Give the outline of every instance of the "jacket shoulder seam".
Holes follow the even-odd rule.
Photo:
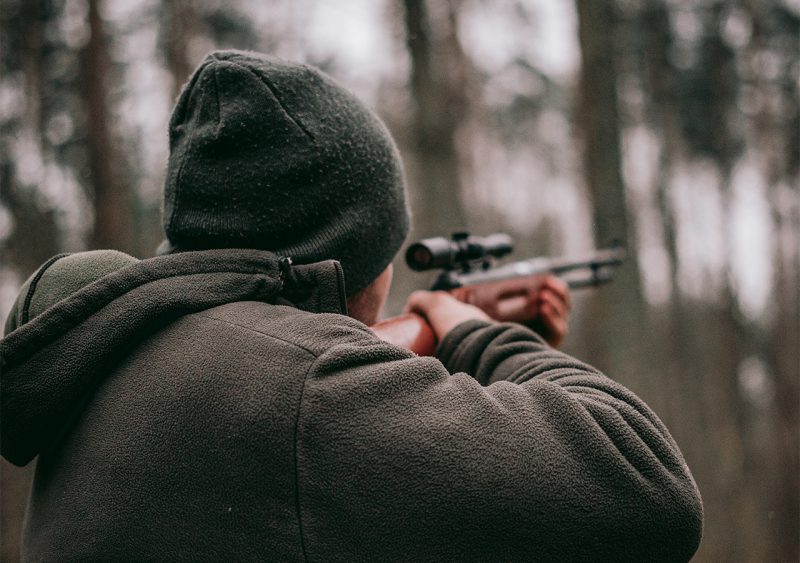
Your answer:
[[[261,331],[251,327],[225,319],[206,314],[201,312],[199,313],[194,313],[194,316],[200,317],[208,319],[232,326],[251,333],[258,334],[259,336],[271,338],[291,345],[307,353],[315,359],[318,358],[319,354],[305,346],[296,342],[283,338],[267,332]]]

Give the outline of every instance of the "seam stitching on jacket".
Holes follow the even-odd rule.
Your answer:
[[[300,483],[298,455],[300,414],[302,407],[305,389],[309,374],[317,363],[313,362],[306,371],[301,388],[295,419],[294,440],[294,462],[295,484],[295,507],[297,516],[300,540],[300,545],[304,560],[308,562],[308,558],[303,531],[303,526],[300,504]],[[246,326],[206,314],[196,313],[196,316],[205,318],[232,326],[289,344],[294,346],[313,356],[315,360],[319,358],[319,355],[299,344]]]
[[[309,374],[317,363],[313,362],[306,371],[304,376],[297,408],[295,421],[294,444],[294,460],[295,480],[296,484],[295,489],[295,504],[298,522],[300,539],[300,543],[304,561],[309,561],[304,536],[300,497],[300,486],[299,457],[298,453],[299,447],[299,433],[300,419],[306,385]]]
[[[294,346],[302,350],[310,355],[316,360],[320,355],[304,346],[295,342],[279,337],[275,335],[257,330],[253,328],[230,321],[199,312],[194,314],[195,316],[205,318],[219,322],[242,329],[246,331],[261,335],[262,336],[271,338]]]
[[[31,282],[31,284],[24,300],[22,313],[20,321],[20,325],[25,324],[29,321],[29,310],[33,295],[37,287],[38,283],[50,266],[60,259],[69,255],[69,253],[63,253],[52,257],[42,265]]]

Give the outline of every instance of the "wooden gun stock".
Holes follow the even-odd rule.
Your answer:
[[[410,350],[420,356],[432,356],[438,343],[432,328],[423,317],[413,313],[409,313],[381,321],[371,327],[378,337],[386,341],[406,349]]]

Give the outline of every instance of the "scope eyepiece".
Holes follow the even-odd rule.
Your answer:
[[[412,270],[421,271],[436,269],[442,269],[449,270],[461,267],[467,267],[470,263],[505,256],[513,250],[513,241],[509,235],[502,233],[497,233],[483,237],[473,236],[466,233],[454,233],[452,239],[441,237],[428,238],[412,244],[408,248],[405,256],[407,264]]]

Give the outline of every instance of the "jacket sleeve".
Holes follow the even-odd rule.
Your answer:
[[[352,557],[394,559],[687,561],[698,547],[702,526],[702,508],[698,490],[676,445],[661,421],[638,397],[593,368],[547,346],[536,334],[518,325],[467,322],[453,330],[436,351],[440,359],[419,358],[374,339],[353,339],[322,354],[308,374],[299,413],[297,445],[299,508],[309,549],[353,550]]]

